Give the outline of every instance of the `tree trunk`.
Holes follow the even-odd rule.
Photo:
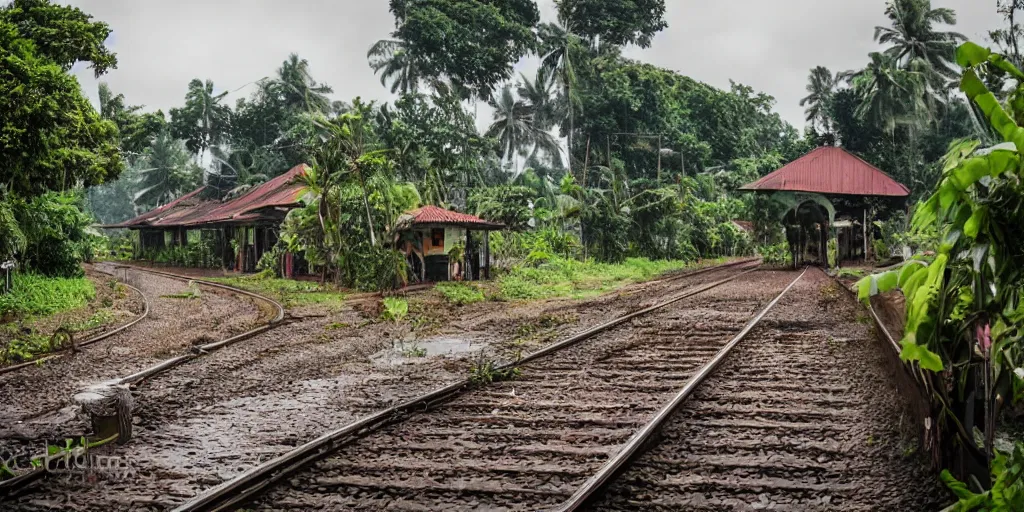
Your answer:
[[[371,212],[369,205],[365,182],[362,174],[357,165],[355,169],[359,178],[361,186],[363,200],[367,218],[370,237],[371,241],[371,245],[376,246],[376,241]]]

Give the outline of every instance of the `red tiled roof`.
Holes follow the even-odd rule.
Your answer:
[[[487,221],[473,215],[451,211],[432,205],[428,205],[404,213],[399,219],[398,224],[403,226],[424,225],[430,224],[437,225],[453,225],[472,228],[502,229],[504,225]]]
[[[774,191],[794,191],[841,195],[905,197],[909,195],[909,189],[896,181],[877,168],[843,149],[836,147],[820,147],[753,183],[743,186],[739,190]]]
[[[305,172],[306,166],[302,164],[277,177],[268,181],[229,201],[203,200],[198,196],[205,188],[204,186],[169,203],[121,224],[106,227],[196,227],[204,224],[235,223],[259,220],[258,211],[267,208],[296,206],[307,188],[303,185],[295,182],[295,178]]]

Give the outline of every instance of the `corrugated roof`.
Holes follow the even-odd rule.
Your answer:
[[[406,228],[417,225],[451,225],[463,227],[487,229],[503,229],[503,224],[490,222],[473,215],[451,211],[432,205],[428,205],[403,213],[396,224],[402,228]]]
[[[123,223],[109,227],[198,227],[205,224],[236,223],[258,220],[260,216],[257,212],[265,208],[286,207],[293,207],[299,204],[299,200],[307,188],[300,183],[295,182],[295,178],[304,173],[306,168],[304,163],[283,174],[268,181],[229,201],[203,200],[199,196],[206,187],[202,187],[167,204]]]
[[[264,183],[250,190],[239,197],[223,203],[218,207],[206,214],[191,220],[192,224],[219,223],[248,220],[253,216],[244,215],[265,208],[280,207],[292,207],[299,204],[299,200],[305,192],[306,187],[294,180],[299,176],[305,173],[306,165],[300,164],[287,172]]]
[[[905,197],[909,195],[909,189],[893,179],[879,169],[841,148],[835,147],[820,147],[753,183],[743,186],[739,190],[772,191],[794,191],[841,195]]]

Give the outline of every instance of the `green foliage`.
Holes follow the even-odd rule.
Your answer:
[[[536,198],[535,192],[530,188],[522,186],[498,186],[475,190],[470,197],[470,210],[475,211],[476,215],[484,219],[503,224],[510,230],[518,231],[526,229],[532,217],[530,202]]]
[[[383,309],[381,313],[381,318],[386,321],[400,322],[407,316],[409,309],[408,302],[404,299],[393,297],[385,297],[382,301]]]
[[[22,317],[37,315],[50,315],[84,306],[95,297],[95,290],[91,282],[85,278],[54,278],[31,273],[18,272],[13,275],[13,285],[10,293],[0,295],[0,318],[9,316]]]
[[[172,246],[157,250],[150,251],[142,255],[143,259],[166,265],[190,268],[222,268],[222,260],[215,250],[213,240],[203,235],[197,240],[192,241],[185,245]]]
[[[834,238],[829,238],[827,245],[827,255],[828,265],[830,269],[835,269],[838,265],[838,239]]]
[[[9,192],[24,197],[31,197],[52,190],[64,190],[80,183],[89,186],[116,178],[124,168],[117,145],[117,129],[114,123],[102,119],[83,94],[76,79],[68,72],[76,62],[89,62],[98,76],[116,65],[116,59],[103,44],[110,31],[106,24],[90,21],[90,17],[79,9],[51,4],[45,0],[17,0],[0,8],[0,161],[4,162],[5,173],[3,181]]]
[[[688,267],[687,263],[680,261],[654,261],[644,258],[629,258],[618,264],[599,263],[591,260],[582,262],[554,256],[544,263],[537,266],[518,266],[498,278],[499,298],[503,300],[520,300],[565,297],[581,298],[596,295],[632,283],[648,280],[666,272],[681,270]]]
[[[792,253],[787,242],[781,242],[776,244],[759,246],[756,251],[762,258],[765,265],[780,267],[785,266],[793,266]]]
[[[404,48],[424,75],[432,77],[448,77],[454,85],[486,99],[496,84],[511,77],[512,66],[535,46],[535,37],[533,30],[539,20],[539,11],[534,0],[494,0],[486,2],[471,0],[390,0],[390,9],[396,18],[396,29],[391,36],[404,43]]]
[[[622,46],[633,43],[643,48],[649,47],[653,36],[668,26],[664,20],[665,0],[557,0],[559,18],[572,27],[573,33],[592,39],[599,38],[602,44]]]
[[[80,262],[91,259],[94,244],[103,238],[89,226],[94,222],[81,208],[82,198],[75,193],[61,194],[50,192],[27,201],[13,198],[9,204],[25,238],[24,250],[17,256],[21,263],[27,269],[47,275],[68,277],[81,275]]]
[[[479,357],[471,368],[469,380],[471,384],[480,386],[496,382],[510,381],[518,378],[521,374],[521,370],[516,366],[500,369],[498,364],[495,361],[485,358],[482,351]]]
[[[435,288],[448,302],[460,306],[471,304],[484,301],[485,297],[483,291],[473,285],[461,283],[447,282],[437,283]]]
[[[287,308],[314,305],[318,305],[333,309],[337,309],[341,307],[346,297],[344,293],[334,290],[314,282],[267,277],[259,274],[249,276],[225,278],[210,278],[211,281],[229,285],[254,292],[274,299],[282,303]]]
[[[859,284],[860,299],[899,288],[906,298],[907,310],[901,357],[933,372],[947,371],[937,382],[935,398],[943,420],[962,426],[954,432],[970,432],[976,428],[984,433],[984,450],[992,455],[999,397],[1015,396],[1022,351],[1022,325],[1024,310],[1022,304],[1024,247],[1019,242],[1024,235],[1024,193],[1019,185],[1024,174],[1020,150],[1024,145],[1024,131],[1015,124],[1024,105],[1011,101],[1008,113],[979,78],[990,73],[1007,74],[1018,81],[1015,94],[1022,91],[1024,75],[998,56],[970,43],[958,50],[958,61],[966,67],[960,89],[976,104],[995,132],[1014,145],[1002,144],[979,151],[980,141],[957,141],[951,145],[942,165],[942,177],[930,197],[916,208],[911,224],[914,234],[937,232],[939,242],[935,257],[916,257],[898,269],[862,279]],[[962,405],[976,398],[983,402],[983,415],[961,416]],[[964,509],[971,510],[985,502],[969,497]],[[993,462],[993,474],[1004,473],[998,462]],[[954,488],[964,499],[966,488]],[[944,386],[941,382],[956,382],[957,386]],[[991,495],[996,496],[997,477]],[[973,438],[959,441],[973,443]]]
[[[943,471],[941,477],[943,481],[959,500],[948,512],[972,512],[976,511],[999,512],[1009,512],[1024,510],[1024,443],[1018,441],[1009,454],[996,453],[991,466],[991,489],[978,493],[972,492],[965,483],[956,480],[948,470]]]

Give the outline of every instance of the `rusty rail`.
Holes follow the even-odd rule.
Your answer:
[[[626,445],[573,494],[568,501],[555,510],[559,512],[570,512],[582,509],[593,497],[597,496],[612,480],[616,474],[627,466],[649,441],[707,377],[711,375],[736,345],[744,339],[747,335],[807,272],[806,267],[787,287],[753,318],[749,321],[739,333],[733,338],[707,363],[690,378],[679,392],[640,430],[630,438]]]
[[[398,405],[376,413],[333,431],[327,433],[274,459],[246,471],[237,477],[210,489],[175,509],[174,512],[219,511],[228,510],[250,499],[274,483],[356,439],[382,427],[402,421],[417,411],[422,411],[454,397],[471,386],[470,380],[466,379],[427,393]],[[761,260],[746,260],[707,268],[688,273],[690,277],[710,272],[738,267],[741,271],[727,278],[676,295],[658,304],[617,318],[568,338],[513,362],[502,365],[497,370],[506,370],[535,360],[574,345],[635,318],[663,308],[682,300],[715,288],[756,270]]]

